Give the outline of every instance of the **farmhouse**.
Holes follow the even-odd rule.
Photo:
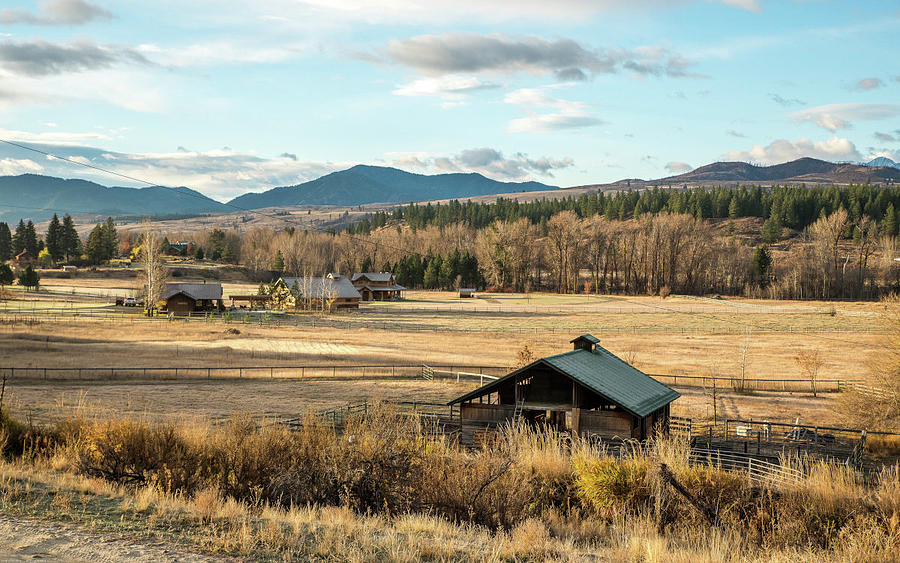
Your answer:
[[[358,308],[361,295],[347,277],[337,273],[332,273],[322,277],[281,277],[278,283],[295,293],[296,298],[306,302],[307,307],[313,308],[317,305],[321,305],[323,301],[331,301],[331,306],[338,308]]]
[[[160,298],[162,311],[181,314],[202,311],[223,310],[222,298],[224,293],[220,283],[172,283],[167,285]]]
[[[677,392],[640,371],[598,345],[598,340],[589,333],[570,341],[574,344],[574,350],[541,359],[487,384],[448,403],[460,405],[461,439],[465,442],[471,441],[475,433],[495,427],[504,422],[518,420],[547,425],[558,430],[582,436],[595,436],[606,440],[627,439],[646,440],[657,429],[668,431],[670,403],[680,396]]]
[[[393,274],[386,272],[377,273],[373,272],[366,272],[362,273],[354,273],[351,280],[352,284],[359,292],[363,301],[396,299],[395,298],[403,296],[401,292],[406,290],[406,287],[396,284]]]

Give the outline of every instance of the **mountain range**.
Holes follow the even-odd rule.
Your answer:
[[[610,184],[598,184],[562,189],[537,182],[503,182],[490,179],[476,173],[456,173],[432,175],[415,174],[388,167],[360,165],[296,185],[273,188],[264,192],[244,194],[224,204],[186,187],[169,188],[157,186],[143,188],[109,187],[83,180],[71,180],[31,174],[0,177],[0,221],[15,222],[21,217],[30,218],[36,222],[49,219],[54,212],[76,215],[121,216],[125,215],[154,216],[225,214],[244,209],[306,205],[328,205],[353,206],[371,203],[394,203],[473,198],[484,200],[499,195],[518,198],[563,197],[599,190],[638,189],[655,186],[675,187],[741,183],[753,183],[765,185],[796,183],[819,184],[882,183],[900,182],[900,165],[889,159],[881,157],[865,164],[834,163],[807,157],[774,166],[758,166],[742,162],[719,162],[700,167],[684,174],[653,180],[628,179]]]
[[[17,221],[22,217],[29,218],[37,222],[50,218],[55,212],[62,216],[64,212],[73,215],[86,214],[109,215],[154,215],[224,213],[231,211],[229,207],[187,187],[170,188],[157,186],[143,188],[107,187],[93,182],[76,179],[67,179],[31,174],[14,176],[0,176],[0,221]]]
[[[515,192],[525,192],[549,190],[558,188],[535,182],[502,182],[490,179],[478,173],[455,173],[432,175],[415,174],[388,167],[358,165],[346,170],[331,173],[314,180],[293,186],[278,187],[261,193],[248,193],[231,200],[228,204],[247,209],[280,206],[311,205],[341,205],[348,206],[372,203],[392,203],[460,198]]]
[[[881,183],[895,181],[900,181],[900,169],[877,165],[864,165],[844,163],[836,163],[810,158],[801,158],[790,162],[768,166],[759,166],[744,162],[719,162],[700,167],[686,173],[642,183],[653,185],[703,185],[711,183],[751,182],[767,184],[774,183],[840,184],[861,183]]]

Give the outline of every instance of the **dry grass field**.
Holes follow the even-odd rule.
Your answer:
[[[462,300],[448,292],[410,292],[406,301],[365,304],[358,311],[337,313],[329,316],[289,315],[283,327],[263,323],[145,320],[135,310],[111,319],[62,316],[52,321],[35,314],[36,323],[0,323],[0,353],[8,367],[119,368],[408,364],[512,366],[524,345],[537,357],[568,350],[570,338],[587,331],[599,337],[603,346],[648,373],[739,378],[743,353],[746,345],[745,375],[752,379],[803,379],[795,358],[799,351],[817,351],[823,360],[819,379],[866,379],[866,362],[877,360],[881,342],[877,303],[756,301],[744,299],[671,298],[530,294],[481,294],[478,299]],[[242,410],[283,417],[309,409],[378,398],[444,401],[471,387],[416,381],[340,380],[332,381],[213,381],[67,382],[13,381],[8,388],[7,403],[37,419],[77,405],[94,411],[140,415],[186,415],[219,418]],[[717,390],[716,416],[791,421],[798,417],[811,423],[839,424],[834,394],[780,393],[739,394],[725,387]],[[136,284],[134,279],[83,276],[66,279],[47,278],[44,293],[21,293],[0,304],[0,311],[27,316],[30,310],[90,309],[126,313],[110,304],[111,298]],[[678,386],[684,397],[675,404],[676,414],[702,419],[713,416],[711,389]],[[225,283],[224,295],[255,291],[253,283]]]

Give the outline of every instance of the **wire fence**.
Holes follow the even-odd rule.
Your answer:
[[[122,309],[74,308],[18,311],[0,311],[0,322],[8,324],[32,324],[42,322],[62,323],[89,320],[113,320],[122,324],[136,324],[150,322],[196,322],[255,325],[270,327],[290,326],[316,328],[320,327],[350,330],[380,330],[396,332],[411,332],[533,334],[569,334],[575,331],[589,332],[596,331],[611,335],[658,334],[707,335],[711,334],[744,335],[748,328],[741,326],[712,326],[708,323],[690,327],[657,325],[637,326],[616,326],[603,323],[584,325],[557,323],[550,326],[522,322],[523,326],[512,326],[497,319],[490,319],[491,325],[468,326],[451,323],[390,321],[360,318],[344,313],[327,316],[308,314],[289,314],[267,311],[231,311],[148,317],[130,308]],[[753,327],[754,334],[764,333],[793,334],[882,334],[888,331],[882,326],[847,327],[842,325],[822,326],[797,326],[785,324]]]
[[[358,364],[348,365],[313,364],[309,365],[187,366],[158,367],[90,366],[65,367],[51,366],[0,367],[0,377],[23,380],[64,381],[190,380],[217,380],[252,379],[257,380],[314,379],[348,380],[353,381],[373,379],[416,379],[485,384],[495,380],[511,371],[511,367],[492,365]],[[716,387],[723,391],[813,393],[813,384],[807,379],[776,379],[697,376],[670,374],[648,374],[655,379],[672,387],[709,389]],[[815,392],[820,393],[831,393],[862,389],[870,389],[857,380],[837,379],[827,379],[815,381]]]
[[[361,365],[242,366],[176,367],[0,367],[0,376],[13,379],[53,381],[117,381],[140,380],[216,380],[253,379],[259,380],[292,379],[330,379],[334,380],[391,379],[419,379],[423,377],[423,364],[404,364],[394,365],[372,364]],[[507,372],[508,368],[496,366],[452,365],[431,366],[434,380],[481,383]]]

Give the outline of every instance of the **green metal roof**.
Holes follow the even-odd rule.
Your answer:
[[[570,343],[574,343],[574,342],[582,340],[587,341],[593,344],[598,344],[600,340],[590,334],[585,334],[571,340]]]
[[[448,404],[462,402],[481,395],[497,386],[506,380],[539,364],[544,364],[567,376],[637,416],[644,417],[678,398],[680,394],[625,362],[598,344],[593,351],[579,349],[541,359],[535,362],[454,400]]]

